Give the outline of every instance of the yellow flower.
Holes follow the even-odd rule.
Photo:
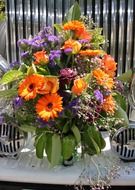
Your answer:
[[[63,45],[62,49],[66,49],[71,48],[72,49],[72,53],[75,54],[76,54],[80,51],[81,47],[81,45],[78,41],[71,39],[67,39],[69,40],[65,41],[64,46]]]
[[[74,84],[71,90],[72,90],[72,93],[76,95],[81,95],[83,91],[87,88],[87,84],[84,80],[83,78],[78,78],[80,79],[75,79],[74,82]]]

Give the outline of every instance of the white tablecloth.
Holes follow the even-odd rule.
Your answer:
[[[135,185],[135,162],[126,163],[120,162],[119,164],[119,160],[118,158],[115,154],[111,152],[110,147],[109,138],[106,134],[105,136],[105,140],[106,138],[107,145],[104,152],[98,157],[96,156],[92,157],[93,162],[97,162],[95,163],[97,164],[95,165],[91,164],[90,158],[88,157],[84,160],[78,161],[72,166],[65,167],[63,166],[58,166],[54,168],[51,168],[46,159],[40,160],[36,158],[35,153],[26,148],[27,149],[23,149],[22,153],[20,155],[19,159],[15,160],[7,158],[0,158],[0,181],[18,182],[50,184],[73,185],[79,182],[80,178],[79,177],[84,170],[85,175],[94,175],[94,171],[96,170],[96,165],[98,165],[100,166],[101,171],[105,170],[105,168],[107,172],[106,166],[110,166],[110,170],[115,164],[118,165],[120,164],[120,169],[119,169],[117,174],[114,179],[111,180],[111,184],[114,185]],[[84,184],[88,184],[87,179],[86,177],[83,181]],[[88,171],[91,170],[91,172]]]

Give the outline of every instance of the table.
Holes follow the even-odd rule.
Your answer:
[[[74,185],[81,182],[79,182],[80,178],[79,177],[83,170],[91,170],[93,175],[95,170],[96,166],[92,164],[91,166],[88,164],[91,164],[90,157],[86,157],[82,162],[82,160],[78,161],[72,166],[66,167],[62,166],[58,166],[54,168],[51,168],[48,163],[46,159],[40,160],[35,157],[35,153],[34,150],[31,150],[26,147],[22,150],[19,159],[16,160],[7,158],[0,158],[0,180],[2,184],[5,182],[5,184],[11,182],[17,184],[21,183],[30,184],[37,184],[41,185],[46,184],[55,185]],[[101,155],[92,157],[92,161],[96,162],[103,171],[105,166],[110,164],[110,169],[115,163],[121,166],[118,172],[118,176],[117,174],[113,180],[112,178],[111,185],[114,186],[135,186],[135,162],[125,163],[119,160],[119,158],[114,154],[110,148],[110,143],[109,138],[107,133],[104,133],[105,140],[107,145]],[[88,185],[87,179],[85,177],[84,181],[84,185]]]

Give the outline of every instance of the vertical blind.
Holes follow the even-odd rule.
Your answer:
[[[103,28],[103,34],[105,35],[105,39],[109,41],[105,48],[107,52],[113,56],[118,63],[118,74],[120,74],[132,67],[135,67],[135,0],[78,0],[81,8],[82,14],[91,16],[94,21],[98,26]],[[19,51],[17,45],[18,38],[19,39],[27,38],[31,35],[35,34],[46,25],[51,25],[62,22],[67,11],[74,2],[74,0],[6,0],[7,20],[7,51],[8,61],[12,62],[19,59]]]

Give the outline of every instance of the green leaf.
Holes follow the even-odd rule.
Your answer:
[[[36,135],[39,135],[43,133],[48,132],[48,131],[47,127],[43,127],[43,128],[36,127],[36,131],[35,129]]]
[[[67,121],[63,128],[62,133],[67,133],[69,131],[70,127],[70,123],[71,122]]]
[[[62,151],[63,159],[66,160],[70,158],[71,158],[71,157],[73,154],[75,150],[75,139],[73,135],[69,135],[69,136],[64,137],[62,141]]]
[[[83,138],[84,150],[87,154],[92,155],[100,153],[100,150],[97,144],[91,136],[89,136],[89,135],[86,131],[83,135]]]
[[[116,94],[115,94],[114,98],[118,105],[125,111],[127,110],[126,98],[120,94],[118,93]]]
[[[105,146],[106,145],[104,140],[101,134],[96,128],[97,127],[91,126],[88,130],[89,136],[92,136],[95,141],[99,147],[100,149],[100,150],[104,148]]]
[[[25,132],[35,132],[36,128],[33,126],[32,126],[25,124],[26,125],[21,125],[20,130],[24,131]]]
[[[74,4],[69,10],[65,18],[65,21],[78,20],[79,20],[81,15],[81,11],[78,3],[76,1]]]
[[[79,129],[74,125],[71,129],[75,137],[77,144],[81,141],[81,137]]]
[[[89,127],[87,131],[84,132],[83,136],[83,140],[84,148],[85,152],[86,152],[90,155],[92,155],[97,154],[101,152],[101,148],[102,150],[105,146],[105,142],[100,132],[97,130],[96,129],[94,126],[90,126],[92,127]]]
[[[92,75],[90,72],[89,74],[86,74],[85,78],[84,76],[84,80],[88,83],[90,82]]]
[[[133,71],[131,69],[121,75],[117,77],[117,80],[119,80],[123,82],[131,82],[133,73]]]
[[[58,33],[62,31],[62,25],[60,24],[54,24],[54,26],[56,29]]]
[[[2,79],[0,80],[0,84],[7,84],[20,78],[21,75],[22,77],[23,73],[21,71],[17,70],[11,70],[9,71],[3,75]]]
[[[0,98],[4,98],[2,97],[7,98],[11,98],[17,95],[18,93],[17,94],[17,89],[12,88],[10,89],[0,91]]]
[[[45,147],[46,139],[46,135],[45,134],[41,134],[41,135],[37,137],[35,142],[36,152],[36,156],[41,159],[43,158],[44,151]]]
[[[33,65],[29,67],[27,71],[27,75],[31,75],[35,73],[37,73],[36,68],[34,64],[31,64]]]
[[[52,165],[53,166],[57,165],[58,164],[59,164],[61,157],[61,140],[59,135],[58,134],[54,134],[52,135],[51,134],[47,135],[46,149],[47,157],[49,161]]]
[[[124,120],[123,121],[124,125],[128,127],[129,126],[129,122],[127,114],[120,106],[118,106],[116,111],[115,112],[114,117],[117,118]]]
[[[25,64],[21,64],[19,70],[20,71],[24,73],[26,73],[28,68],[29,67]]]

